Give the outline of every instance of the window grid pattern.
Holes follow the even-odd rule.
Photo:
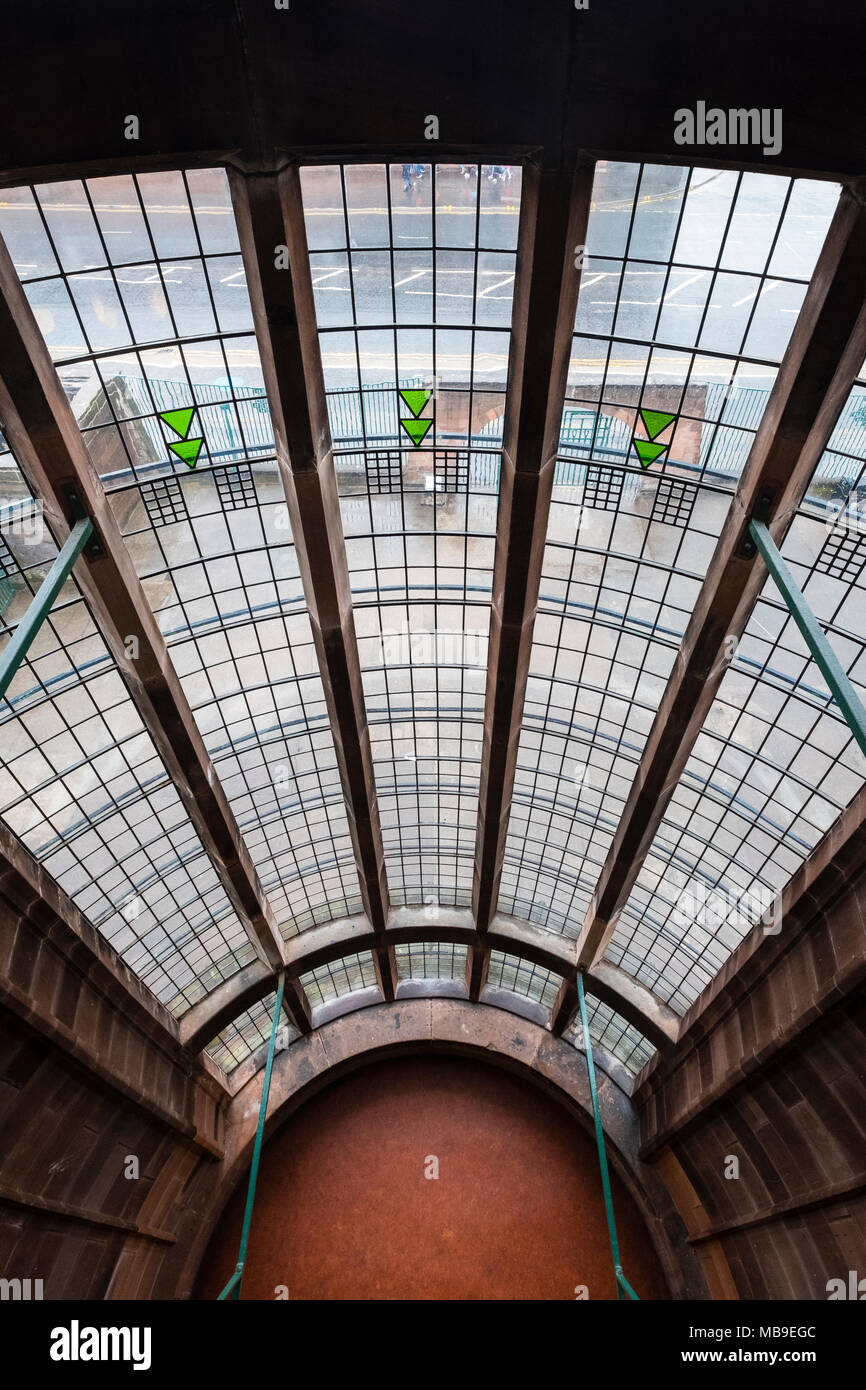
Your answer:
[[[20,271],[91,454],[248,848],[280,928],[287,937],[322,920],[361,910],[362,901],[328,719],[281,485],[233,212],[224,170],[99,179],[13,191],[0,215],[0,229],[27,253]],[[186,438],[204,440],[194,471],[170,451],[186,426]],[[192,409],[192,419],[169,424],[159,413]]]
[[[509,342],[520,174],[494,182],[476,171],[464,179],[455,167],[426,166],[406,190],[399,165],[305,168],[302,183],[314,289],[390,893],[393,904],[469,904],[476,828],[501,432]],[[413,448],[398,421],[411,415],[397,388],[432,391],[420,414],[434,421],[420,448]]]
[[[467,947],[461,944],[436,942],[419,942],[399,945],[394,948],[399,980],[433,980],[440,979],[461,980],[465,978],[467,959]]]
[[[316,968],[300,977],[300,981],[312,1008],[350,994],[379,986],[372,953],[363,952],[350,955]]]
[[[140,490],[141,498],[145,505],[148,517],[155,527],[190,521],[183,490],[178,482],[173,479],[161,479],[142,483]]]
[[[0,577],[5,580],[13,578],[16,574],[20,572],[19,566],[14,557],[1,532],[0,533]]]
[[[367,480],[370,495],[401,493],[402,485],[403,452],[396,449],[381,450],[372,449],[358,456],[360,467],[359,471],[363,472],[366,461]],[[340,461],[346,467],[346,471],[350,471],[355,460],[350,456],[342,455]]]
[[[583,505],[596,510],[610,511],[616,513],[619,509],[622,498],[625,475],[622,469],[603,466],[587,466],[584,487]]]
[[[255,472],[261,500],[255,506],[222,517],[218,499],[198,497],[199,515],[194,533],[167,538],[159,531],[153,537],[165,556],[165,568],[157,575],[162,605],[157,612],[173,660],[210,755],[283,934],[288,937],[317,923],[362,910],[362,899],[326,703],[294,550],[279,527],[286,513],[275,465],[260,463]],[[222,525],[232,525],[232,544],[226,546]]]
[[[56,554],[56,547],[44,524],[41,505],[34,497],[2,433],[0,433],[0,581],[3,585],[3,597],[0,601],[0,637],[14,626],[39,587]],[[21,602],[9,608],[17,594]]]
[[[255,1003],[228,1024],[222,1031],[204,1050],[227,1076],[258,1050],[269,1043],[273,1020],[273,1009],[277,995],[273,994]],[[274,1052],[284,1050],[300,1037],[299,1032],[283,1016],[278,1023]]]
[[[562,977],[532,962],[497,951],[491,951],[486,982],[486,988],[507,990],[531,1000],[548,1009],[554,1006],[562,981]]]
[[[837,188],[767,175],[610,164],[597,170],[573,343],[566,406],[546,544],[499,908],[571,937],[577,936],[620,817],[651,725],[767,400],[837,197]],[[632,448],[632,437],[646,437],[639,409],[658,411],[675,417],[657,436],[665,452],[645,471]],[[594,468],[611,474],[601,487]]]
[[[853,532],[847,533],[843,530],[844,522],[839,528],[840,534],[829,534],[816,561],[816,571],[849,584],[855,584],[866,565],[866,528],[863,534]]]
[[[689,524],[697,495],[697,489],[692,485],[662,478],[658,485],[651,514],[651,521],[657,521],[686,528]]]
[[[833,210],[835,188],[776,176],[610,164],[598,170],[554,490],[499,908],[576,936]],[[107,178],[6,191],[0,217],[3,232],[259,873],[286,936],[362,906],[339,778],[284,504],[226,178],[217,170]],[[401,192],[397,166],[331,166],[304,171],[308,236],[392,902],[469,902],[476,825],[488,623],[519,190],[517,175],[491,190],[475,170],[464,187],[453,169],[424,166]],[[155,994],[178,1014],[254,955],[72,580],[3,704],[0,813]],[[608,949],[608,955],[683,1013],[864,783],[866,766],[771,582],[767,582]],[[864,689],[866,383],[858,382],[782,550],[856,685]],[[3,510],[9,497],[34,505],[8,451],[1,453],[0,572],[0,647],[57,550],[49,536],[23,542]],[[377,982],[371,956],[354,956],[306,977],[320,1001]],[[672,413],[664,455],[645,472],[630,447],[642,407]],[[431,432],[418,450],[401,433],[398,386],[433,389]],[[161,411],[188,406],[204,446],[194,473],[175,457]],[[558,979],[505,955],[491,970],[529,998]]]
[[[196,834],[74,579],[69,577],[0,705],[3,756],[0,765],[0,814],[6,824],[153,994],[177,1016],[256,954]],[[15,460],[8,452],[0,456],[0,471],[17,520],[6,533],[10,551],[16,558],[12,597],[2,616],[0,646],[8,642],[58,551],[40,512],[22,506],[31,498]]]
[[[605,1049],[607,1053],[619,1061],[630,1075],[637,1076],[656,1051],[649,1042],[636,1028],[603,1002],[588,994],[586,998],[587,1019],[591,1041]],[[585,1051],[582,1023],[579,1015],[562,1036],[579,1051]]]
[[[681,1013],[687,1009],[748,932],[766,915],[765,928],[777,931],[779,895],[794,872],[812,852],[866,780],[866,763],[772,580],[768,577],[609,945],[607,956],[634,974]],[[857,382],[781,548],[788,566],[862,699],[866,694],[866,640],[862,620],[866,595],[866,577],[834,573],[823,563],[828,539],[840,534],[859,539],[859,498],[866,489],[866,430],[861,422],[866,381]]]
[[[249,463],[217,467],[214,471],[218,495],[225,511],[257,505],[257,498],[255,484],[252,469]]]

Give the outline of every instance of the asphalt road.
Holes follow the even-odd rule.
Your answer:
[[[598,380],[613,335],[609,379],[631,381],[644,376],[648,339],[662,345],[653,364],[655,380],[681,380],[697,344],[699,379],[723,380],[730,368],[711,355],[745,353],[759,360],[741,373],[744,384],[769,384],[787,342],[810,274],[838,196],[835,185],[799,182],[785,207],[790,181],[778,176],[743,175],[740,187],[735,173],[698,171],[683,209],[684,172],[670,167],[647,171],[634,206],[635,168],[602,164],[597,173],[572,365],[572,380]],[[362,375],[367,382],[394,379],[394,332],[375,332],[378,325],[400,324],[398,374],[429,373],[433,364],[432,322],[436,319],[436,368],[456,378],[468,374],[472,324],[483,330],[476,340],[476,381],[504,379],[520,198],[520,171],[492,179],[488,168],[464,178],[455,165],[437,169],[435,199],[430,165],[405,188],[400,166],[359,166],[346,169],[347,215],[337,170],[305,170],[304,189],[317,309],[322,329],[361,327]],[[91,181],[90,194],[98,205],[99,235],[80,184],[58,184],[45,191],[43,204],[55,248],[64,266],[91,346],[96,352],[127,346],[132,335],[140,343],[252,330],[244,274],[235,246],[232,212],[222,174],[199,172],[188,176],[198,218],[193,223],[179,176],[156,174],[141,177],[149,230],[128,177]],[[27,197],[6,190],[0,200],[0,226],[23,278],[57,275],[52,248]],[[52,278],[33,282],[27,291],[56,360],[88,355],[89,349],[62,281]],[[355,349],[349,334],[324,333],[323,354],[330,387],[355,382]],[[214,344],[198,344],[187,354],[195,372],[224,380],[226,368]],[[233,362],[249,382],[257,376],[255,347],[251,340],[234,347]],[[620,262],[632,227],[625,274]],[[115,284],[105,266],[106,253],[113,260]],[[666,269],[676,239],[677,266]],[[161,273],[153,262],[154,246],[162,261]],[[200,251],[212,257],[203,272]]]

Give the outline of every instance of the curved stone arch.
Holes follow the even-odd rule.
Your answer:
[[[639,1030],[656,1049],[666,1053],[675,1046],[680,1028],[680,1017],[623,969],[604,960],[585,975],[588,990]],[[203,1048],[232,1020],[275,988],[275,973],[261,961],[254,961],[207,995],[180,1020],[180,1041],[194,1052]],[[576,982],[577,941],[557,936],[522,919],[496,914],[485,937],[487,946],[548,969],[573,986]],[[286,941],[287,970],[292,979],[353,953],[372,949],[378,941],[366,917],[359,915],[322,924]],[[478,936],[470,910],[433,907],[392,910],[386,934],[391,945],[438,941],[477,945]],[[355,1011],[379,1002],[368,990],[339,1000],[339,1012]],[[530,1000],[513,1008],[522,997],[498,990],[496,1003],[516,1014],[534,1013]],[[319,1016],[326,1022],[328,1013]]]
[[[565,1107],[589,1133],[594,1127],[586,1061],[582,1053],[534,1022],[488,1005],[453,999],[423,998],[382,1003],[335,1018],[275,1056],[265,1134],[266,1140],[312,1095],[356,1069],[392,1055],[432,1052],[471,1056],[511,1071],[543,1089]],[[609,1162],[636,1202],[674,1298],[702,1299],[709,1296],[697,1257],[686,1242],[684,1226],[658,1174],[639,1157],[639,1119],[628,1097],[609,1074],[598,1076],[598,1093]],[[258,1066],[243,1078],[225,1113],[225,1152],[218,1168],[203,1169],[193,1203],[194,1215],[178,1233],[178,1242],[162,1269],[155,1297],[189,1297],[208,1242],[225,1205],[249,1166],[256,1130],[264,1070]]]

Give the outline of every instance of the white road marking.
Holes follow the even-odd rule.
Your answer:
[[[480,292],[478,298],[491,295],[493,290],[500,288],[514,280],[514,271],[500,281]],[[512,296],[492,296],[501,299],[509,298]]]
[[[581,290],[585,290],[595,284],[606,276],[612,275],[616,272],[608,271],[610,272],[595,272],[593,278],[591,279],[581,281]]]
[[[759,288],[731,304],[730,308],[736,308],[756,298],[758,294],[767,294],[778,288],[781,282],[779,281],[764,282]]]
[[[342,273],[347,273],[347,267],[337,267],[339,268],[329,270],[326,272],[313,278],[312,282],[315,286],[319,284],[324,280]]]
[[[431,274],[431,268],[428,267],[414,272],[404,277],[398,281],[394,282],[394,288],[399,287],[416,279],[426,274]]]
[[[694,283],[706,275],[707,271],[699,271],[676,286],[665,294],[662,302],[667,303],[672,297],[683,289]]]

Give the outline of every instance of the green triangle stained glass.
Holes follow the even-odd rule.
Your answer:
[[[400,424],[412,440],[415,447],[419,446],[429,430],[433,423],[433,419],[401,419]]]
[[[633,443],[640,459],[641,463],[644,468],[648,467],[660,454],[664,452],[667,446],[663,444],[653,443],[635,438]]]
[[[417,418],[431,396],[431,391],[422,389],[400,389],[399,394],[412,415]]]
[[[178,409],[160,413],[160,418],[183,439],[186,439],[196,407]]]
[[[202,438],[170,443],[168,447],[173,452],[191,469],[195,468],[200,451],[204,442]]]
[[[673,414],[640,408],[640,416],[650,440],[654,440],[675,418]]]

